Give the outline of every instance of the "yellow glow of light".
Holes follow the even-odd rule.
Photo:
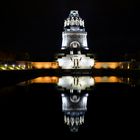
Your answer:
[[[6,70],[6,68],[2,66],[1,68],[0,66],[0,70]]]
[[[54,84],[58,83],[58,79],[60,78],[54,76],[50,77],[52,76],[46,76],[44,77],[39,77],[32,80],[31,79],[31,83],[54,83]]]
[[[117,62],[112,62],[108,63],[109,68],[114,69],[116,69],[119,65],[119,63]]]
[[[57,62],[32,62],[32,67],[36,69],[51,69],[49,68],[57,69],[59,67]]]
[[[121,64],[120,62],[96,62],[94,67],[95,69],[106,68],[114,69],[118,68]]]
[[[59,80],[59,77],[53,76],[47,76],[43,77],[39,77],[32,80],[31,79],[31,83],[44,83],[57,84]],[[95,79],[95,83],[105,83],[103,82],[108,83],[115,83],[122,82],[120,78],[115,76],[108,76],[110,77],[106,76],[103,77],[97,76],[92,78],[94,78]]]
[[[103,66],[102,65],[100,62],[96,62],[94,68],[99,69]]]
[[[115,76],[111,76],[107,77],[108,76],[102,77],[97,77],[99,76],[95,77],[94,76],[95,82],[96,83],[104,83],[102,82],[110,83],[121,82],[121,79],[120,78]]]
[[[51,62],[51,68],[56,69],[60,66],[59,65],[57,62]]]
[[[110,76],[109,79],[109,81],[113,83],[114,82],[121,82],[120,78],[114,76]]]

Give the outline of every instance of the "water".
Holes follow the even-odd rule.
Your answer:
[[[17,115],[13,115],[13,112],[8,113],[10,120],[12,116],[15,116],[13,120],[17,123],[20,118],[19,124],[15,126],[20,127],[26,127],[26,130],[31,129],[36,132],[41,129],[43,134],[44,130],[48,133],[52,132],[54,133],[58,132],[63,135],[84,135],[89,134],[100,137],[101,134],[107,137],[111,134],[119,136],[128,136],[136,129],[135,125],[137,125],[138,117],[138,95],[140,90],[139,79],[126,78],[110,76],[111,77],[103,76],[104,77],[96,76],[98,77],[90,76],[64,76],[60,77],[52,76],[45,76],[43,77],[39,77],[26,81],[21,82],[15,85],[9,86],[1,87],[0,91],[1,103],[8,104],[14,108]],[[7,122],[14,124],[12,120]]]

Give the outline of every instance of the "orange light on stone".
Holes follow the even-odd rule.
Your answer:
[[[95,69],[100,69],[102,67],[102,63],[98,62],[96,62],[94,66]]]
[[[54,69],[60,68],[59,67],[59,66],[58,62],[52,62],[51,64],[51,68]]]
[[[50,68],[55,69],[59,68],[59,66],[57,62],[32,62],[32,67],[36,69],[52,69]]]
[[[116,69],[116,68],[120,67],[121,63],[122,62],[96,62],[94,68],[97,69],[102,69],[100,68],[108,69],[108,68],[112,69]]]
[[[115,69],[119,66],[119,62],[108,62],[108,67],[111,69]]]

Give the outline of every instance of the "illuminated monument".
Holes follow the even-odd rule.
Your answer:
[[[89,50],[87,42],[87,33],[85,30],[84,20],[81,19],[78,12],[79,11],[73,10],[71,11],[70,12],[69,16],[64,22],[64,30],[62,34],[62,41],[61,52],[62,53],[58,54],[57,62],[58,60],[59,66],[63,69],[91,69],[94,65],[94,59],[92,55],[92,54],[89,53]]]
[[[69,126],[71,132],[78,132],[79,126],[83,125],[84,124],[85,114],[87,110],[88,90],[89,89],[94,86],[95,82],[93,78],[94,77],[86,76],[66,76],[62,76],[64,77],[59,78],[59,83],[58,81],[57,86],[62,88],[63,89],[63,93],[61,94],[62,100],[62,110],[64,113],[64,123]]]

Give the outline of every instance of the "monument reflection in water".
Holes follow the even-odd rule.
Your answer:
[[[29,86],[24,86],[28,88],[28,89],[31,88],[31,92],[34,88],[35,89],[36,86],[31,86],[35,84],[40,85],[42,89],[42,84],[45,85],[45,95],[46,93],[46,89],[49,88],[50,90],[50,84],[58,88],[56,89],[55,87],[56,94],[61,93],[61,98],[60,103],[62,103],[62,111],[64,114],[64,123],[66,127],[70,128],[71,133],[72,132],[78,132],[78,130],[84,128],[87,123],[85,120],[88,107],[88,101],[89,97],[91,97],[91,101],[93,96],[90,96],[90,93],[92,93],[94,87],[95,94],[98,94],[99,88],[103,87],[103,90],[106,85],[111,84],[111,89],[108,91],[108,88],[110,88],[110,86],[107,86],[104,94],[103,92],[103,96],[105,95],[109,96],[106,93],[107,90],[112,97],[113,92],[113,96],[114,96],[118,95],[118,92],[122,91],[124,92],[119,93],[119,97],[120,96],[125,95],[130,96],[132,91],[136,88],[135,87],[139,86],[140,81],[138,80],[136,84],[134,79],[127,77],[106,76],[81,76],[75,75],[77,76],[64,76],[60,77],[56,76],[46,76],[38,77],[34,79],[20,83],[20,85],[31,85]],[[37,86],[37,96],[38,94],[38,90],[40,90],[40,86]],[[27,94],[30,93],[30,90],[26,90]],[[101,83],[101,86],[96,86],[95,88],[95,85],[100,85]],[[48,96],[44,96],[48,99],[49,100]],[[114,95],[114,91],[115,89],[115,94]],[[105,91],[101,90],[102,91],[104,92]]]
[[[79,126],[80,126],[84,123],[84,119],[85,113],[87,110],[87,106],[88,94],[89,96],[88,92],[87,92],[90,87],[94,85],[94,81],[93,77],[78,77],[66,76],[59,78],[57,85],[65,90],[62,91],[65,91],[61,94],[62,100],[62,110],[64,113],[64,123],[69,126],[71,132],[78,132]]]

